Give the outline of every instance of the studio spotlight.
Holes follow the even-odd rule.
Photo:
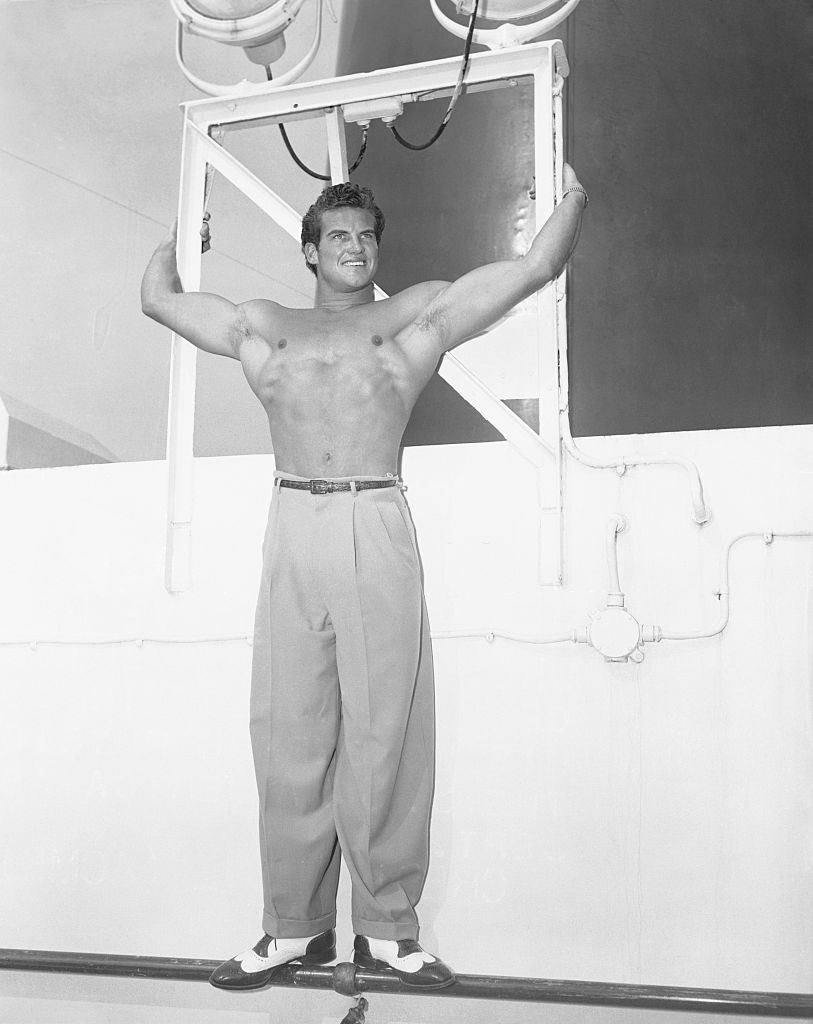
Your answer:
[[[581,0],[480,0],[476,17],[503,23],[496,29],[475,29],[472,38],[473,42],[495,50],[524,43],[536,38],[552,29],[569,16]],[[438,0],[430,0],[430,6],[438,22],[451,33],[461,38],[466,38],[469,24],[458,22],[441,11]],[[458,14],[470,18],[475,6],[475,0],[451,0]],[[533,21],[526,21],[538,15],[542,16]]]
[[[295,67],[273,79],[275,85],[287,84],[298,78],[311,63],[320,44],[323,7],[326,0],[169,0],[178,20],[176,54],[177,61],[187,80],[209,95],[224,95],[250,87],[252,83],[244,81],[231,86],[218,85],[203,80],[192,73],[183,60],[183,33],[187,32],[213,41],[241,47],[250,61],[267,69],[283,55],[286,47],[285,32],[305,5],[311,2],[316,5],[316,20],[312,44],[308,51]]]

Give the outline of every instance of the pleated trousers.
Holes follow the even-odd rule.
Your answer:
[[[421,571],[412,520],[400,486],[316,495],[309,491],[278,487],[280,478],[303,479],[277,473],[263,548],[263,570],[255,621],[250,726],[259,797],[261,858],[264,899],[263,929],[278,938],[311,936],[335,925],[337,887],[342,854],[352,879],[352,924],[356,933],[379,939],[418,938],[416,909],[428,867],[428,836],[434,781],[434,688],[432,658]]]

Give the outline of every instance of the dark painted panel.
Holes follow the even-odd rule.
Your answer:
[[[570,314],[571,411],[576,436],[813,422],[813,345],[810,338],[810,157],[804,19],[807,0],[714,0],[614,0],[610,3],[585,1],[558,34],[564,35],[573,72],[567,87],[569,153],[593,198],[572,268]],[[530,152],[529,112],[515,90],[468,98],[456,112],[446,136],[425,155],[403,151],[381,130],[356,178],[374,186],[389,214],[383,283],[390,292],[420,278],[451,277],[489,259],[509,255],[517,220],[526,213]],[[356,0],[345,13],[340,74],[460,54],[463,45],[436,25],[427,4],[404,4],[398,0]],[[440,410],[430,411],[431,393],[421,402],[407,436],[414,443],[458,439],[465,426],[464,410],[446,388]],[[431,133],[444,104],[430,104],[403,117],[402,133],[417,140]]]
[[[573,427],[579,435],[753,426],[813,422],[813,347],[810,330],[811,257],[808,113],[805,100],[804,2],[787,2],[625,0],[608,4],[584,3],[576,14],[570,92],[574,128],[569,151],[594,196],[584,241],[574,258],[570,333]]]

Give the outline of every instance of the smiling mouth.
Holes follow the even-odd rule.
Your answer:
[[[345,261],[343,265],[350,266],[365,266],[367,261],[355,260],[353,261]]]

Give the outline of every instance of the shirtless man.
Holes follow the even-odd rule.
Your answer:
[[[247,380],[268,414],[276,467],[255,625],[252,672],[251,733],[259,795],[265,935],[254,947],[219,966],[210,979],[215,986],[233,990],[263,987],[285,962],[326,963],[335,957],[336,888],[342,854],[351,875],[356,964],[393,970],[406,986],[437,989],[455,981],[451,969],[419,946],[416,908],[427,872],[429,821],[434,780],[434,698],[431,648],[414,529],[397,475],[400,442],[414,405],[445,352],[483,330],[559,274],[576,245],[586,196],[571,168],[565,164],[563,198],[522,259],[478,267],[453,283],[429,280],[376,303],[373,291],[384,219],[369,190],[348,184],[327,187],[303,219],[302,252],[317,281],[313,309],[290,309],[263,298],[236,305],[215,294],[184,293],[177,273],[174,228],[157,249],[143,274],[142,311],[205,351],[240,360]]]

